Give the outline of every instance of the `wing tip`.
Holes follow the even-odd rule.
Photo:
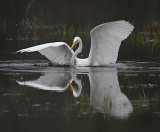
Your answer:
[[[23,50],[17,50],[19,51],[15,51],[18,53],[23,53]]]
[[[23,53],[27,52],[31,52],[33,51],[22,49],[15,52],[19,53]]]
[[[29,52],[24,50],[24,49],[22,49],[15,52],[20,53]]]
[[[134,29],[134,27],[129,21],[121,20],[117,20],[119,21],[114,21],[101,24],[93,28],[90,32],[91,35],[93,32],[94,31],[98,28],[102,26],[107,25],[111,23],[115,23],[128,24],[129,27],[130,25],[131,29],[131,33]]]
[[[122,22],[123,24],[127,24],[131,29],[132,32],[134,28],[134,24],[133,26],[129,21],[122,20],[118,20],[120,21],[114,21],[117,22]]]

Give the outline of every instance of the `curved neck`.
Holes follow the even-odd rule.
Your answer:
[[[78,48],[73,55],[71,59],[71,64],[74,64],[74,61],[77,56],[82,50],[82,45],[83,47],[82,40],[80,40],[79,43],[79,47]]]

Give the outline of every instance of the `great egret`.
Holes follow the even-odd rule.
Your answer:
[[[123,40],[127,38],[134,28],[130,23],[123,20],[119,21],[118,21],[106,23],[100,25],[91,30],[90,34],[91,36],[91,46],[90,50],[89,57],[85,59],[81,59],[77,58],[77,56],[82,50],[82,45],[83,47],[82,41],[80,37],[75,37],[71,48],[64,42],[59,42],[42,44],[42,45],[35,46],[17,51],[18,52],[33,52],[37,51],[43,55],[48,59],[54,64],[56,65],[85,66],[99,66],[108,65],[112,64],[116,62],[120,45]],[[78,48],[75,52],[72,50],[76,44],[80,44]]]

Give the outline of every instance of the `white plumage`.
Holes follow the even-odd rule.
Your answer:
[[[117,59],[118,55],[119,48],[122,41],[127,38],[133,29],[133,27],[130,23],[123,21],[115,21],[117,22],[112,22],[103,24],[96,27],[91,31],[91,48],[89,56],[91,63],[91,65],[108,65],[112,63],[115,63]]]
[[[17,51],[18,52],[22,52],[20,53],[27,52],[33,52],[37,51],[43,55],[53,63],[53,64],[58,65],[69,65],[71,58],[72,57],[74,53],[73,51],[69,53],[70,48],[66,43],[62,42],[56,42],[54,43],[48,43],[40,45],[35,46],[28,48]]]
[[[43,55],[50,60],[53,64],[63,65],[67,65],[74,66],[72,65],[81,66],[98,66],[109,65],[115,63],[117,59],[118,55],[119,48],[122,41],[127,38],[134,28],[130,23],[122,20],[123,21],[118,21],[106,23],[100,25],[91,30],[91,47],[89,55],[89,57],[85,59],[80,59],[76,57],[82,50],[82,41],[79,36],[74,38],[74,42],[71,48],[66,44],[67,43],[61,42],[49,43],[36,46],[20,50],[17,52],[33,52],[37,51]],[[76,44],[80,44],[79,45],[78,49],[74,52],[73,53],[73,48]]]

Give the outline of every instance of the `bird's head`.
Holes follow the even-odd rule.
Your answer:
[[[80,43],[81,41],[80,37],[76,36],[78,37],[75,37],[72,45],[70,51],[69,49],[69,54],[71,51],[75,46],[76,45]]]

